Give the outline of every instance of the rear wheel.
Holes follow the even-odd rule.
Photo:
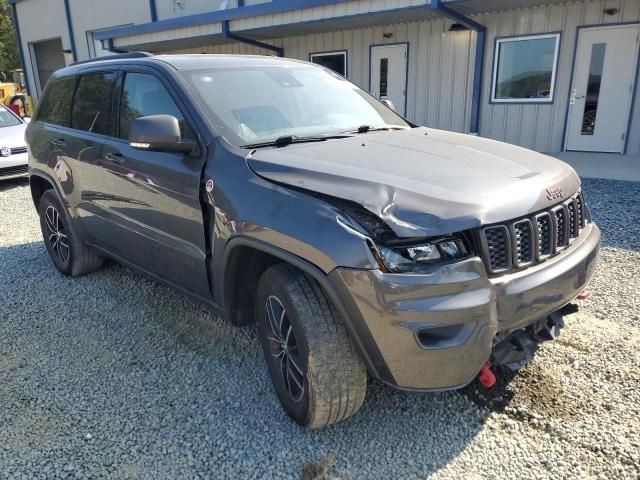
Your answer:
[[[53,190],[48,190],[43,193],[38,206],[41,228],[45,245],[50,257],[57,269],[65,275],[74,276],[85,274],[99,269],[103,260],[90,250],[80,239],[73,229],[67,212],[64,208]]]
[[[301,425],[311,428],[320,428],[343,420],[354,414],[361,406],[365,398],[367,380],[366,369],[355,352],[343,326],[317,282],[300,271],[286,264],[278,264],[265,271],[259,282],[256,306],[259,333],[268,369],[277,395],[286,413]]]

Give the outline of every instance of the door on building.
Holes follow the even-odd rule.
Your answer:
[[[581,29],[579,34],[572,83],[570,93],[566,146],[567,150],[623,153],[627,134],[631,107],[634,94],[640,34],[640,25],[619,25]]]
[[[406,43],[389,45],[371,46],[370,93],[380,100],[389,100],[393,102],[396,111],[401,115],[405,115],[406,101],[407,73],[407,52],[408,46]]]
[[[56,37],[55,39],[32,43],[31,45],[33,58],[35,58],[37,73],[36,81],[38,90],[41,93],[51,75],[57,70],[66,66],[61,39]]]

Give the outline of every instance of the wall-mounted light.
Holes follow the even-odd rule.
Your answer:
[[[63,55],[65,63],[66,66],[70,65],[74,62],[72,50],[63,50]]]
[[[612,16],[617,14],[619,10],[616,8],[606,8],[602,11],[607,15]]]
[[[469,28],[462,24],[458,23],[454,23],[450,26],[449,31],[452,32],[461,31],[465,31],[469,30]]]
[[[384,33],[383,34],[383,38],[387,39],[392,38],[394,34],[390,32],[386,32]]]

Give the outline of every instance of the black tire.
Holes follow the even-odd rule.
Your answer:
[[[68,213],[61,203],[53,190],[46,190],[39,201],[38,209],[40,220],[40,224],[45,245],[51,259],[58,270],[67,276],[77,276],[92,272],[100,268],[103,260],[89,249],[81,240],[72,227]]]
[[[311,428],[321,428],[346,419],[358,411],[365,398],[367,383],[366,369],[356,353],[343,325],[317,282],[302,272],[286,264],[277,264],[265,271],[260,278],[256,300],[256,312],[259,333],[268,369],[277,395],[286,413],[301,425]],[[278,320],[271,329],[270,316]]]

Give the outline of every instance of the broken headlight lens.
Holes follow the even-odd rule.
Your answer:
[[[451,260],[467,258],[469,255],[468,251],[463,240],[458,238],[447,238],[430,241],[432,242],[403,246],[377,246],[381,261],[388,271],[392,273],[396,273],[419,272],[435,264],[442,263]]]

